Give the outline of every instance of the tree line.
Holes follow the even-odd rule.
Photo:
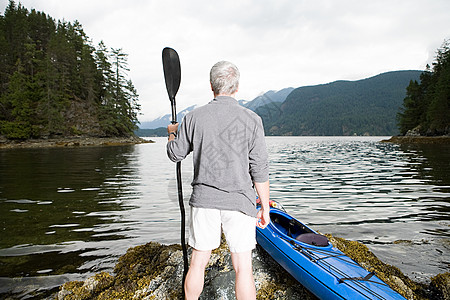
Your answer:
[[[428,64],[425,70],[420,77],[420,83],[416,80],[410,82],[409,86],[407,87],[402,109],[397,115],[398,121],[398,126],[401,134],[432,136],[441,135],[450,135],[450,41],[446,40],[443,44],[437,51],[436,57],[431,69]]]
[[[129,69],[127,61],[128,55],[121,49],[107,48],[102,41],[95,48],[79,22],[56,21],[44,13],[33,9],[29,11],[19,3],[10,0],[5,10],[4,15],[0,15],[0,134],[10,139],[23,139],[56,136],[81,135],[106,136],[131,136],[137,127],[139,108],[137,91],[128,76]]]

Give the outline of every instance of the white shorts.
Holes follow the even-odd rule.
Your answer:
[[[206,251],[215,249],[220,246],[221,236],[221,228],[223,231],[231,252],[236,253],[250,251],[254,249],[256,244],[256,218],[252,217],[240,212],[224,210],[191,207],[190,222],[190,228],[189,245],[195,249],[201,251]]]

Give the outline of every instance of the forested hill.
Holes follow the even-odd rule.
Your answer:
[[[355,81],[338,81],[327,84],[297,88],[290,93],[282,104],[278,105],[272,104],[258,108],[256,111],[263,119],[266,135],[286,135],[309,136],[335,135],[340,136],[345,135],[394,135],[398,133],[396,116],[402,104],[406,94],[406,88],[411,80],[419,80],[422,71],[396,71],[381,74],[367,79]]]
[[[420,75],[420,82],[415,81],[411,81],[408,87],[402,108],[398,115],[400,133],[403,135],[442,136],[446,135],[450,137],[450,40],[445,40],[442,46],[436,52],[436,56],[431,68],[427,65],[426,70]]]
[[[102,42],[94,48],[79,22],[56,21],[45,13],[27,9],[11,0],[5,9],[4,16],[0,15],[0,135],[12,139],[22,139],[57,136],[85,135],[96,136],[131,136],[136,127],[139,108],[137,92],[128,76],[127,54],[120,49],[107,48]]]

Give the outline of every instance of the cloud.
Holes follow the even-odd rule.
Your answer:
[[[209,86],[209,69],[218,60],[231,60],[241,69],[241,83],[238,98],[250,100],[265,91],[306,85],[319,84],[342,79],[357,80],[388,71],[406,69],[424,69],[426,64],[432,62],[436,50],[444,40],[450,38],[450,0],[425,1],[421,0],[388,1],[348,0],[339,1],[327,0],[310,1],[304,0],[231,0],[227,1],[179,0],[152,1],[144,0],[74,0],[20,0],[24,6],[46,12],[54,18],[68,21],[79,20],[88,35],[96,45],[102,39],[108,47],[119,48],[129,54],[130,76],[138,91],[143,113],[140,119],[145,121],[170,112],[170,103],[167,96],[162,72],[161,53],[164,47],[171,46],[179,53],[182,69],[182,82],[177,98],[179,110],[194,104],[206,104],[212,96]],[[1,10],[8,4],[2,0]]]

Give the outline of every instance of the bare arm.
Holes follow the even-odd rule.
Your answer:
[[[256,190],[260,199],[261,203],[261,208],[258,212],[257,217],[257,226],[263,229],[270,223],[270,217],[269,213],[270,209],[269,204],[270,196],[270,192],[269,181],[267,181],[262,183],[254,182]]]

